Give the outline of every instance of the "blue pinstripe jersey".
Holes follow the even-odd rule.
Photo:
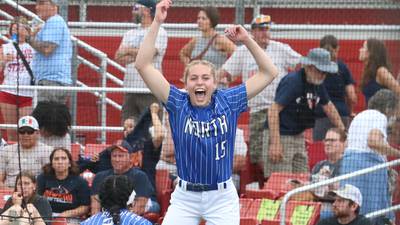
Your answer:
[[[191,105],[188,93],[178,90],[175,86],[171,86],[166,108],[169,114],[169,119],[171,127],[172,137],[174,141],[176,162],[179,177],[188,182],[204,184],[213,184],[222,182],[227,180],[231,177],[233,165],[234,147],[234,139],[236,134],[237,122],[239,115],[247,109],[247,92],[244,84],[232,88],[221,90],[216,90],[212,96],[210,104],[205,107],[195,107]]]
[[[126,210],[121,210],[120,215],[120,225],[151,225],[153,224],[149,221],[125,209]],[[86,220],[80,223],[82,225],[114,225],[112,217],[109,212],[99,212]]]

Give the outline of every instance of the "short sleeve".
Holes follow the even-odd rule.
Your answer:
[[[90,195],[96,195],[98,194],[101,183],[107,175],[104,173],[107,171],[104,171],[100,172],[96,174],[94,179],[93,180],[91,188],[91,192]]]
[[[163,105],[165,106],[169,114],[171,115],[179,109],[184,103],[188,101],[188,94],[183,92],[176,88],[176,86],[172,85],[170,85],[170,90],[167,102],[167,103]]]
[[[41,175],[38,175],[36,182],[36,186],[37,190],[36,188],[37,194],[38,194],[42,196],[45,190],[45,181],[46,183],[45,179],[44,174],[39,174]]]
[[[244,134],[243,130],[241,129],[237,129],[236,132],[235,143],[234,147],[235,151],[235,155],[246,156],[247,152],[247,145],[245,141]]]
[[[42,32],[40,33],[41,37],[41,41],[50,42],[57,44],[59,46],[61,45],[64,38],[64,32],[66,28],[65,26],[65,22],[63,21],[61,17],[54,17],[50,19],[45,23],[45,28],[41,30]]]
[[[297,84],[292,81],[294,79],[290,79],[289,75],[285,76],[280,82],[276,91],[275,100],[275,102],[283,106],[286,106],[290,104],[297,96],[301,95],[301,91],[299,92],[303,87],[302,83],[298,84]]]
[[[77,178],[77,182],[79,182],[77,196],[78,203],[80,206],[83,205],[90,205],[90,190],[87,181],[82,178],[83,177],[78,176]]]
[[[137,197],[144,197],[149,198],[154,193],[154,189],[153,189],[149,180],[146,174],[140,170],[138,169],[132,169],[130,176],[134,175],[133,179],[131,176],[131,180],[132,178],[134,182],[133,183],[134,188]],[[133,170],[135,170],[137,171],[133,171]]]
[[[7,155],[8,149],[12,146],[7,146],[5,147],[0,152],[0,172],[2,173],[6,173],[6,168],[8,163],[8,159]]]
[[[241,52],[242,52],[242,48],[238,47],[233,53],[224,64],[222,67],[222,69],[226,71],[228,73],[233,77],[236,77],[243,73],[243,60]]]
[[[338,62],[340,70],[339,71],[343,77],[344,82],[345,86],[353,84],[355,84],[355,82],[352,76],[351,72],[345,63],[342,62]]]
[[[328,93],[326,89],[325,84],[324,86],[323,84],[318,87],[318,95],[320,96],[320,100],[319,104],[324,105],[326,105],[330,100]]]
[[[289,45],[285,45],[285,57],[286,61],[285,65],[288,65],[290,69],[291,68],[294,68],[300,61],[301,55],[292,49]]]
[[[226,97],[232,111],[237,112],[243,112],[247,110],[248,99],[247,98],[247,92],[245,83],[242,84],[231,88],[229,88],[221,91]]]

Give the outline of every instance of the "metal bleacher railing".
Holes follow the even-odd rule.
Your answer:
[[[280,225],[286,225],[286,208],[287,204],[291,197],[297,194],[301,193],[320,187],[329,185],[355,177],[363,175],[377,171],[382,169],[396,166],[400,165],[400,159],[395,160],[378,165],[360,170],[347,174],[336,177],[315,183],[303,186],[292,190],[285,194],[282,200],[280,211]],[[400,204],[391,207],[367,214],[366,217],[371,218],[382,216],[391,211],[395,211],[400,210]]]

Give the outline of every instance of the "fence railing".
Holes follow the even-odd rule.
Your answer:
[[[330,179],[307,185],[294,189],[285,194],[282,200],[280,211],[280,225],[285,225],[286,215],[286,205],[290,198],[294,195],[314,189],[319,187],[324,186],[331,184],[348,179],[359,176],[376,171],[382,169],[394,166],[400,165],[400,159],[395,160],[371,167],[360,170],[347,174],[336,177]],[[370,214],[366,215],[371,218],[382,215],[386,213],[400,208],[400,206],[396,206],[388,209],[383,209],[379,211],[370,213]]]

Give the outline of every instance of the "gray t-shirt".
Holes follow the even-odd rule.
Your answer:
[[[53,148],[42,143],[38,142],[39,143],[30,149],[25,149],[20,145],[20,151],[21,167],[22,171],[26,170],[31,172],[35,176],[40,174],[42,168],[45,164],[49,162],[49,157],[53,149]],[[18,144],[14,144],[3,147],[5,148],[0,152],[0,172],[5,174],[5,180],[4,182],[7,187],[13,188],[15,185],[15,180],[20,171],[19,169],[18,156]]]

